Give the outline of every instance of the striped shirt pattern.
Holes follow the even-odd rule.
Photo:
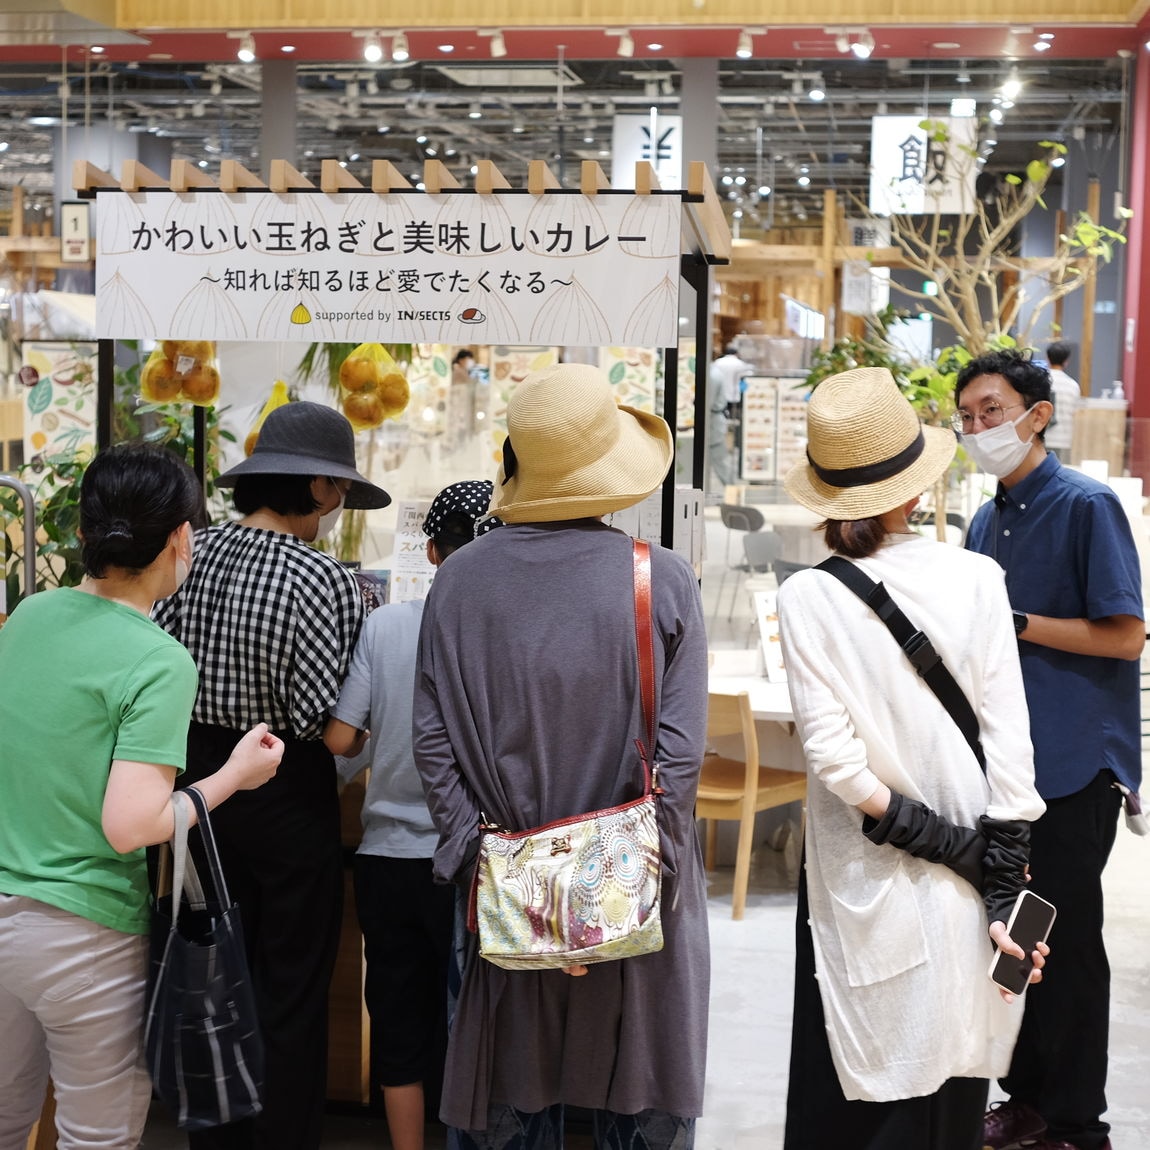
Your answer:
[[[199,670],[200,684],[192,717],[197,722],[244,731],[259,721],[303,740],[320,739],[328,710],[336,703],[363,618],[362,598],[353,576],[341,563],[291,535],[229,523],[196,533],[192,573],[179,591],[156,606],[155,621],[187,647]]]

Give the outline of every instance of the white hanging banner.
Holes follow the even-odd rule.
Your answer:
[[[875,268],[866,261],[847,260],[842,263],[842,275],[841,308],[845,314],[871,316],[889,305],[890,297],[890,268]]]
[[[681,115],[616,115],[613,119],[612,152],[612,184],[618,188],[634,187],[636,162],[647,162],[653,164],[661,189],[677,189],[681,187],[683,156],[683,133]]]
[[[164,192],[100,192],[98,197],[96,327],[98,337],[327,342],[392,342],[661,347],[677,342],[682,202],[677,194],[426,194],[219,192]]]
[[[927,120],[919,116],[874,116],[872,120],[872,140],[869,209],[879,215],[902,214],[967,213],[973,210],[977,169],[977,119],[940,117]]]

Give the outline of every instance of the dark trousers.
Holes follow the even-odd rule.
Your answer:
[[[427,1109],[436,1114],[443,1075],[447,1030],[448,963],[453,942],[455,887],[433,882],[431,858],[401,858],[357,853],[354,865],[356,909],[364,939],[366,965],[365,1000],[371,1018],[372,1080],[382,1086],[399,1086],[423,1082]]]
[[[804,863],[800,876],[796,925],[796,955],[794,1005],[784,1150],[829,1150],[840,1147],[852,1150],[982,1150],[982,1115],[986,1107],[988,1088],[987,1079],[950,1078],[932,1095],[887,1102],[873,1102],[845,1099],[832,1059],[815,968]]]
[[[1096,1150],[1105,1143],[1110,1126],[1099,1118],[1106,1108],[1105,1087],[1107,1068],[1110,971],[1103,939],[1103,896],[1101,876],[1114,842],[1121,800],[1110,771],[1102,771],[1083,791],[1048,802],[1046,813],[1033,824],[1031,838],[1031,889],[1057,906],[1057,918],[1050,936],[1051,956],[1040,983],[1027,990],[1023,1021],[1009,1074],[1000,1083],[1013,1099],[1029,1104],[1048,1121],[1048,1138],[1070,1142],[1083,1150]]]
[[[339,942],[343,887],[338,800],[334,760],[321,743],[285,738],[285,754],[275,777],[258,790],[237,792],[211,814],[230,895],[239,904],[266,1053],[264,1111],[254,1119],[188,1135],[191,1150],[319,1150],[326,1091],[328,990]],[[182,786],[213,772],[225,761],[241,733],[193,723],[189,735],[189,769],[179,781]]]

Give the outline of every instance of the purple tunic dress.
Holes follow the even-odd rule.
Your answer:
[[[642,734],[635,645],[631,539],[597,520],[503,526],[453,554],[438,572],[424,611],[414,703],[414,750],[440,840],[434,866],[442,881],[469,880],[480,811],[508,828],[521,829],[626,801],[642,793],[642,775],[633,741]],[[533,1113],[557,1102],[624,1113],[653,1109],[688,1118],[701,1114],[706,1054],[709,974],[705,879],[692,811],[705,741],[707,698],[706,636],[697,582],[689,564],[672,552],[652,546],[652,605],[657,693],[657,758],[660,763],[664,949],[657,953],[593,966],[579,979],[557,971],[505,971],[481,959],[470,946],[448,1052],[441,1117],[450,1126],[483,1130],[489,1104],[505,1104]]]

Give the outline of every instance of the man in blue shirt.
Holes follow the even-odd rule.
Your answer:
[[[1050,375],[1018,352],[994,352],[975,359],[957,376],[955,426],[976,466],[1001,480],[994,501],[981,508],[971,523],[966,546],[996,559],[1004,569],[1017,632],[1035,756],[1036,782],[1048,812],[1031,827],[1032,890],[1055,904],[1059,912],[1043,982],[1027,991],[1024,1019],[1009,1074],[1000,1084],[1011,1097],[986,1115],[984,1142],[994,1150],[1014,1146],[1022,1138],[1038,1150],[1109,1150],[1108,1124],[1104,1122],[1109,1008],[1109,968],[1102,937],[1103,903],[1101,876],[1115,837],[1121,798],[1116,781],[1137,792],[1141,778],[1139,660],[1145,639],[1139,561],[1128,518],[1111,489],[1064,466],[1046,449],[1042,435],[1053,414]]]

